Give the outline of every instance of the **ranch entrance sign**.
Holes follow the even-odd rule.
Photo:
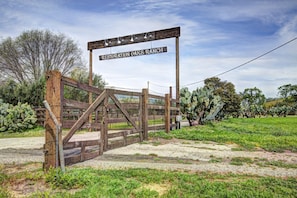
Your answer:
[[[136,56],[147,55],[155,54],[167,52],[167,47],[157,47],[159,48],[154,48],[138,50],[126,52],[115,53],[111,54],[101,55],[99,56],[99,60],[106,60],[120,58],[132,57]]]
[[[110,47],[114,47],[139,43],[144,42],[149,42],[164,39],[175,38],[176,64],[176,95],[177,107],[179,107],[179,91],[180,87],[179,72],[179,47],[180,27],[175,27],[173,28],[165,29],[154,31],[140,33],[117,37],[88,42],[89,58],[89,85],[92,86],[92,71],[93,73],[92,64],[93,63],[92,56],[92,51],[95,49],[101,49]],[[112,54],[100,55],[98,60],[108,60],[118,58],[123,58],[144,55],[155,54],[160,53],[167,52],[167,47],[158,47],[160,48],[155,48],[139,50],[127,52],[116,53]],[[89,99],[90,105],[92,102],[92,94],[89,94]]]

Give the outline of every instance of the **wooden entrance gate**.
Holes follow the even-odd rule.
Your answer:
[[[171,98],[171,93],[164,96],[150,95],[147,89],[143,89],[142,92],[130,92],[121,90],[109,89],[100,90],[91,86],[80,83],[72,79],[62,76],[58,71],[51,71],[47,73],[46,90],[46,100],[49,104],[51,109],[67,134],[62,137],[61,133],[56,133],[56,127],[48,112],[46,113],[45,128],[46,128],[44,149],[45,157],[44,168],[47,169],[58,166],[60,161],[58,154],[57,144],[57,136],[63,139],[63,148],[66,165],[77,163],[102,155],[104,151],[142,141],[148,139],[148,131],[164,129],[167,133],[176,126],[175,121],[179,109],[176,106],[176,101]],[[86,96],[91,92],[95,100],[90,106],[87,101],[76,101],[70,98],[65,97],[65,91],[66,87],[76,90],[84,91]],[[80,140],[73,137],[77,131],[81,131],[83,129],[88,130],[97,135],[95,139]]]

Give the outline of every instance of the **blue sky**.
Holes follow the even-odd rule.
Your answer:
[[[186,0],[173,1],[165,0],[101,0],[86,0],[82,1],[70,0],[0,0],[0,39],[19,36],[24,30],[39,29],[47,29],[57,33],[62,33],[76,41],[83,52],[86,67],[88,67],[88,57],[87,42],[121,36],[181,26],[180,46],[180,87],[186,86],[192,89],[203,86],[203,80],[228,70],[252,59],[296,37],[297,37],[297,0]],[[162,94],[168,91],[168,87],[172,85],[175,90],[175,38],[163,40],[113,48],[94,50],[93,55],[93,69],[95,73],[100,74],[111,87],[120,87],[138,91],[149,86],[151,93]],[[237,92],[242,92],[246,88],[257,87],[262,90],[266,97],[277,97],[277,87],[288,83],[297,84],[297,40],[251,63],[218,77],[234,84]],[[99,61],[98,55],[142,49],[161,46],[168,46],[168,52],[161,54],[103,61]]]

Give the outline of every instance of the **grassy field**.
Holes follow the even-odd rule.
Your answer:
[[[21,189],[26,189],[27,197],[129,197],[133,198],[142,197],[270,197],[297,197],[297,178],[287,178],[265,177],[250,175],[228,174],[224,174],[204,172],[176,172],[145,169],[102,170],[89,168],[67,168],[66,174],[56,170],[51,170],[47,173],[43,172],[40,163],[31,163],[20,165],[0,165],[0,198],[5,197],[13,197],[14,193]],[[159,137],[168,139],[175,138],[207,142],[211,141],[227,144],[235,143],[239,145],[239,150],[246,150],[251,151],[259,149],[264,149],[268,151],[281,152],[288,150],[293,152],[297,152],[297,117],[275,118],[271,117],[267,118],[243,119],[230,119],[220,122],[210,123],[203,126],[190,127],[185,127],[180,130],[172,131],[168,134],[164,132],[149,133],[151,138]],[[259,166],[265,166],[266,161],[255,161],[249,158],[232,158],[230,164],[237,165],[256,163],[260,163]],[[41,133],[37,131],[30,132],[29,136]],[[283,163],[274,165],[284,167]],[[297,168],[295,166],[284,168]]]
[[[219,122],[206,124],[207,125],[192,127],[186,127],[180,130],[175,130],[167,134],[163,132],[151,133],[150,137],[175,138],[202,141],[212,141],[220,143],[227,143],[225,144],[236,143],[244,150],[255,150],[259,148],[274,152],[282,152],[286,150],[294,152],[297,152],[297,117],[284,117],[280,118],[276,117],[267,117],[269,118],[230,119]]]
[[[19,132],[0,132],[0,138],[10,138],[27,137],[40,137],[44,136],[45,129],[42,127],[36,127],[36,128],[28,130],[29,131]]]
[[[21,186],[26,189],[27,197],[56,197],[65,198],[70,197],[85,198],[100,197],[129,197],[133,198],[156,197],[247,197],[296,197],[297,193],[297,178],[289,178],[260,177],[256,176],[228,174],[218,174],[202,172],[189,173],[183,172],[179,172],[163,171],[147,169],[100,170],[88,168],[78,169],[79,168],[68,169],[66,173],[55,170],[51,170],[45,175],[41,169],[28,171],[29,167],[25,168],[13,167],[19,171],[13,174],[7,172],[11,171],[12,167],[0,167],[0,197],[11,197],[11,192]],[[32,164],[28,164],[24,166],[32,166]]]

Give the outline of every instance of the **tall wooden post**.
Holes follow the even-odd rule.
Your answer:
[[[179,72],[180,74],[179,67],[179,37],[176,37],[176,105],[179,109],[180,105],[179,103],[180,103],[179,99],[180,95],[180,80],[179,75],[180,77]]]
[[[62,112],[61,107],[61,89],[62,91],[61,82],[61,73],[57,71],[49,71],[46,75],[46,92],[45,99],[48,103],[53,113],[56,117],[58,122],[61,122],[61,116]],[[51,118],[48,112],[46,110],[45,129],[46,129],[45,134],[44,155],[45,159],[44,164],[43,166],[45,170],[47,170],[51,167],[55,167],[58,163],[57,158],[58,154],[56,138],[57,131],[56,130],[56,126],[54,122]]]
[[[92,49],[90,50],[89,59],[89,85],[91,86],[93,85],[92,78],[92,72],[93,74],[92,69]],[[89,131],[92,131],[92,127],[91,129],[92,123],[92,113],[89,117],[89,124],[90,126]],[[93,104],[92,103],[92,92],[89,92],[89,105]]]
[[[101,140],[103,144],[103,151],[107,151],[108,149],[108,113],[107,109],[108,105],[108,98],[110,97],[105,97],[104,101],[103,114],[103,118],[101,128],[101,132],[99,133],[102,133],[101,138],[102,138]]]
[[[142,89],[142,96],[141,113],[142,114],[141,117],[142,121],[140,122],[142,123],[143,135],[144,140],[148,140],[148,89]]]
[[[170,124],[171,126],[170,119],[170,96],[169,94],[165,94],[165,129],[166,133],[169,133],[170,131]]]
[[[177,115],[180,115],[180,82],[179,75],[180,77],[179,72],[180,74],[179,67],[179,37],[176,37],[176,106],[178,110],[177,111]],[[176,118],[176,129],[180,129],[180,121],[177,120],[177,116]]]
[[[170,103],[170,107],[174,106],[173,105],[172,98],[172,86],[170,86],[169,89],[169,93]],[[172,130],[172,123],[173,121],[171,115],[171,109],[170,112],[170,130]]]

